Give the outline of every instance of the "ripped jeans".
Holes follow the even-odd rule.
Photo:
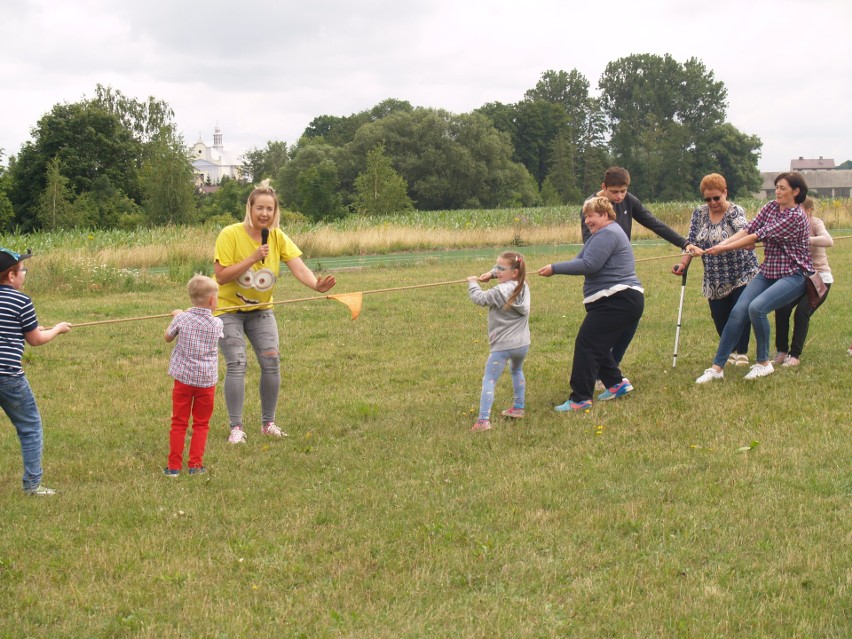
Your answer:
[[[489,420],[491,410],[494,400],[494,392],[497,381],[502,374],[508,363],[512,379],[514,400],[513,407],[518,408],[525,408],[525,378],[522,367],[530,345],[517,348],[504,351],[492,351],[486,363],[482,384],[479,413],[479,419]]]
[[[261,402],[261,423],[274,421],[280,385],[279,339],[277,325],[273,310],[259,310],[245,312],[224,313],[220,317],[223,323],[224,337],[219,340],[219,347],[226,364],[226,371],[224,385],[224,395],[231,428],[243,425],[243,409],[245,389],[245,374],[247,361],[246,348],[246,339],[250,342],[261,369],[259,391]]]

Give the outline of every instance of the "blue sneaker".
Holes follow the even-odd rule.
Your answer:
[[[197,467],[189,468],[189,475],[193,475],[204,474],[208,472],[204,466],[199,466],[201,467]]]
[[[171,469],[167,467],[163,469],[163,472],[165,476],[171,478],[175,478],[179,476],[181,470]]]
[[[603,401],[609,400],[621,397],[634,390],[630,382],[624,377],[619,384],[607,389],[597,397],[598,400]]]
[[[558,412],[567,412],[578,411],[589,412],[592,407],[592,400],[586,400],[579,402],[575,402],[569,399],[569,400],[554,408]]]

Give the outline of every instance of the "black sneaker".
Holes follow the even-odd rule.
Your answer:
[[[167,467],[163,469],[163,472],[165,476],[171,478],[175,478],[179,476],[181,470],[171,469]]]
[[[195,475],[204,474],[208,472],[204,466],[199,467],[189,468],[189,475]]]

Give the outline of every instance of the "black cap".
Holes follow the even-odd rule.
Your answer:
[[[0,248],[0,272],[4,271],[13,267],[23,260],[31,257],[32,255],[31,249],[28,249],[26,254],[19,254],[11,250],[4,248]]]

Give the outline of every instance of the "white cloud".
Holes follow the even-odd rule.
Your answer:
[[[210,142],[214,125],[222,126],[227,148],[240,152],[276,139],[294,143],[311,119],[322,114],[345,115],[369,108],[388,97],[462,113],[492,101],[517,102],[546,69],[579,69],[594,89],[607,63],[634,53],[670,54],[680,61],[696,56],[727,86],[729,104],[728,119],[742,131],[759,136],[764,142],[762,169],[783,169],[792,157],[821,155],[841,161],[852,158],[850,119],[852,57],[846,31],[852,22],[852,4],[844,0],[749,2],[727,0],[705,5],[677,0],[576,5],[558,0],[458,0],[272,1],[190,3],[177,0],[151,0],[143,4],[119,0],[79,0],[60,3],[53,0],[3,0],[3,20],[0,24],[0,148],[15,154],[39,118],[56,104],[91,96],[97,83],[108,84],[140,100],[152,95],[169,103],[188,143],[201,134]]]

